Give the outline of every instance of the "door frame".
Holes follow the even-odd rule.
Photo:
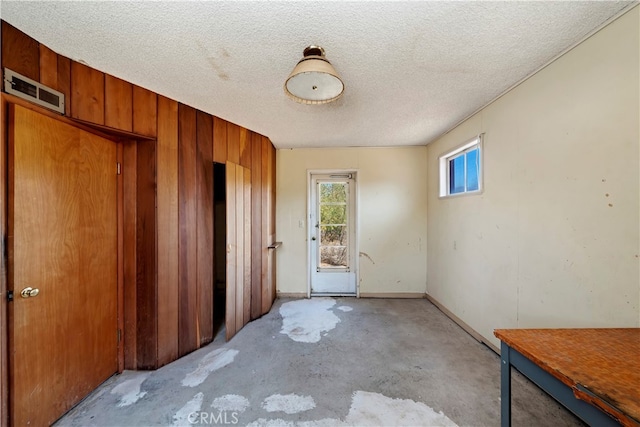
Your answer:
[[[8,155],[9,119],[10,105],[15,104],[66,124],[111,141],[116,144],[116,161],[120,163],[122,172],[125,166],[123,151],[124,142],[136,142],[133,134],[111,130],[107,133],[83,123],[78,122],[67,117],[38,106],[12,95],[1,92],[0,98],[0,153],[0,308],[0,425],[9,425],[9,404],[10,394],[8,377],[9,367],[9,335],[7,290],[8,286],[8,256],[6,239],[8,228]],[[118,373],[122,373],[124,366],[125,328],[124,291],[125,286],[124,273],[124,224],[127,220],[124,214],[124,177],[122,173],[116,175],[117,235],[117,322],[118,328],[121,332],[117,350],[117,357]],[[142,136],[138,139],[151,139]]]
[[[359,198],[358,169],[352,168],[347,169],[307,169],[307,187],[306,202],[307,206],[305,219],[306,227],[305,227],[307,247],[307,261],[306,265],[307,281],[307,298],[311,298],[311,294],[312,276],[311,272],[312,258],[312,245],[314,244],[310,237],[313,232],[314,225],[311,222],[312,211],[316,208],[311,203],[313,187],[313,175],[330,175],[334,174],[338,175],[351,174],[354,184],[354,190],[353,222],[353,226],[355,237],[353,244],[353,266],[355,270],[356,291],[355,295],[356,299],[360,297],[359,238],[360,233],[359,224]],[[352,294],[341,294],[337,293],[330,296],[355,296]]]

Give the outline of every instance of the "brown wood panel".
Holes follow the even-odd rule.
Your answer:
[[[178,262],[179,255],[178,248],[179,243],[178,236],[179,221],[178,216],[178,102],[159,96],[158,100],[157,161],[157,209],[158,235],[157,240],[158,262],[158,276],[157,280],[158,296],[158,366],[164,365],[178,358],[178,285],[179,281]]]
[[[251,181],[251,170],[247,168],[241,168],[243,172],[243,184],[244,188],[243,193],[244,198],[243,203],[243,228],[244,226],[243,235],[244,235],[243,248],[243,326],[247,324],[251,319],[251,299],[252,289],[251,285],[252,273],[252,217],[251,204],[252,200]]]
[[[117,327],[119,332],[118,341],[118,372],[124,371],[124,345],[122,341],[122,334],[124,331],[124,273],[124,260],[123,256],[124,250],[124,233],[123,229],[124,219],[123,201],[124,195],[124,182],[121,172],[117,177],[117,192],[116,196],[117,204],[117,298],[117,308],[118,318]],[[122,166],[123,160],[123,144],[119,142],[116,146],[116,159],[119,165]]]
[[[92,123],[104,125],[104,94],[104,73],[72,60],[71,65],[71,117]]]
[[[117,370],[117,211],[116,144],[107,140],[27,109],[14,106],[10,142],[9,228],[10,289],[19,292],[24,284],[36,284],[40,291],[37,298],[17,299],[12,303],[9,314],[12,327],[10,346],[14,357],[10,368],[12,425],[49,425]]]
[[[236,295],[239,291],[237,284],[236,276],[238,260],[237,259],[237,244],[236,221],[237,215],[236,192],[236,169],[238,168],[234,163],[226,162],[226,216],[227,220],[226,271],[226,289],[225,318],[226,340],[230,339],[237,333],[236,320]]]
[[[198,348],[197,335],[198,314],[197,309],[197,230],[196,223],[197,219],[196,164],[196,142],[197,138],[196,125],[196,109],[179,103],[178,111],[179,123],[178,122],[179,134],[178,148],[179,156],[179,197],[179,330],[179,356],[184,355]]]
[[[640,417],[640,328],[614,329],[498,329],[493,333],[502,341],[572,389],[576,398],[585,400],[611,416],[625,426],[635,426]],[[578,388],[579,385],[589,390],[588,394]]]
[[[2,67],[6,67],[24,76],[36,81],[40,81],[40,72],[39,43],[19,30],[2,20],[2,50],[1,55],[2,63]]]
[[[213,152],[214,162],[219,163],[226,163],[227,159],[227,122],[224,120],[214,116],[213,119]]]
[[[270,193],[271,178],[270,173],[271,165],[269,153],[270,151],[270,143],[266,137],[262,137],[262,155],[261,162],[262,182],[261,195],[262,199],[261,222],[262,246],[262,264],[261,273],[262,295],[262,314],[268,313],[271,306],[271,275],[269,269],[269,250],[266,248],[272,243],[270,240],[270,214],[271,210],[270,205],[271,200]]]
[[[236,185],[236,208],[235,212],[236,234],[235,248],[236,252],[236,273],[235,277],[236,281],[236,305],[235,309],[236,323],[235,321],[236,331],[238,331],[244,326],[244,267],[245,263],[244,250],[244,233],[245,229],[244,224],[245,215],[244,206],[244,194],[245,190],[244,183],[244,175],[243,168],[237,164],[235,177]]]
[[[239,139],[240,165],[246,168],[251,168],[252,152],[251,150],[252,132],[243,127],[240,127],[239,134]]]
[[[133,85],[133,132],[142,135],[153,137],[157,136],[157,94],[141,87]]]
[[[136,209],[137,197],[137,144],[133,141],[123,142],[123,161],[122,165],[123,187],[123,249],[124,287],[123,291],[124,303],[124,328],[123,332],[124,362],[125,369],[137,369],[137,273],[136,239],[137,217]]]
[[[252,179],[252,212],[251,216],[252,220],[252,240],[251,245],[252,249],[251,264],[252,275],[251,280],[251,320],[256,319],[262,315],[262,247],[267,245],[262,240],[262,136],[252,132],[252,171],[251,175]]]
[[[71,61],[69,58],[59,55],[57,57],[57,72],[58,76],[57,87],[56,89],[61,92],[65,95],[65,115],[70,117],[71,113]]]
[[[132,105],[132,84],[107,74],[105,76],[105,125],[117,129],[132,132],[133,128],[132,124],[133,120]]]
[[[8,355],[7,302],[6,298],[0,298],[0,425],[9,425],[8,406]],[[7,141],[6,143],[7,131],[6,120],[7,104],[3,94],[0,100],[0,136],[0,200],[5,201],[7,196],[6,191],[6,176],[7,170],[6,157]],[[1,208],[0,213],[0,254],[6,254],[6,208]],[[6,260],[0,263],[0,295],[6,295],[7,284],[6,281],[7,277]]]
[[[46,46],[39,44],[39,63],[40,83],[41,83],[58,91],[58,61],[57,54]]]
[[[156,267],[157,258],[156,249],[156,232],[157,228],[156,217],[156,141],[141,140],[137,142],[137,225],[136,229],[137,253],[137,329],[138,333],[137,342],[137,361],[138,369],[157,369],[157,343],[158,325]]]
[[[213,341],[213,304],[214,292],[213,213],[213,120],[211,115],[197,111],[197,144],[196,167],[197,209],[197,309],[199,318],[198,327],[199,346]]]
[[[227,122],[227,160],[235,164],[240,164],[240,128],[239,126],[229,122]]]

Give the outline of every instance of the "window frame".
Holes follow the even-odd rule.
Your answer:
[[[482,194],[484,190],[483,173],[484,175],[483,158],[484,155],[483,150],[483,134],[480,134],[475,137],[465,142],[459,146],[439,156],[439,198],[446,198]],[[451,193],[450,170],[450,161],[477,148],[478,152],[478,189],[469,191],[467,190],[456,193]],[[466,175],[467,169],[465,160],[465,189],[466,187]]]

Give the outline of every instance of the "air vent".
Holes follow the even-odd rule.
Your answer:
[[[39,105],[53,110],[64,115],[64,94],[43,85],[17,73],[5,67],[4,72],[4,88],[5,92],[27,100]]]

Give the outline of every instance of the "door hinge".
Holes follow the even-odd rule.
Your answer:
[[[8,291],[7,294],[7,300],[8,302],[12,302],[14,299],[14,292],[12,291]]]
[[[117,162],[117,175],[121,175],[121,163],[119,162]]]
[[[120,342],[121,340],[121,329],[117,329],[117,342]]]

